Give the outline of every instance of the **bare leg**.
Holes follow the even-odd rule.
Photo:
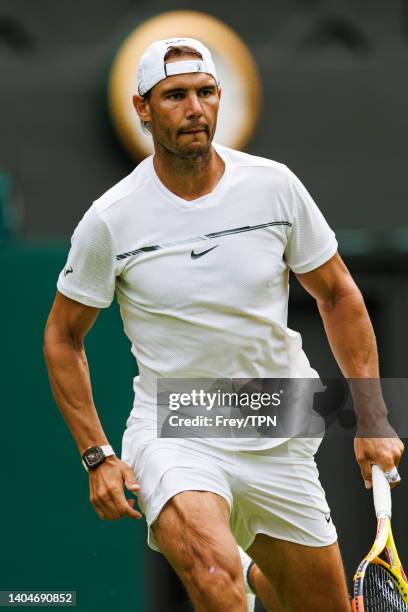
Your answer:
[[[350,612],[350,603],[340,553],[337,543],[324,547],[310,547],[272,538],[263,534],[258,534],[247,552],[259,567],[251,571],[250,577],[253,581],[255,589],[266,607],[270,611],[281,610],[285,612],[338,612]],[[272,586],[272,591],[265,588],[265,576]]]
[[[277,601],[279,601],[278,596],[272,584],[261,571],[255,563],[251,566],[248,577],[250,585],[252,589],[259,598],[267,612],[282,612],[282,608]]]
[[[229,506],[225,499],[213,493],[198,491],[185,491],[174,496],[165,506],[152,527],[161,551],[170,563],[183,582],[196,611],[201,612],[246,612],[246,602],[240,560],[237,546],[229,527]]]

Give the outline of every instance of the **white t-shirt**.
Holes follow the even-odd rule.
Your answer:
[[[156,387],[158,378],[240,378],[317,377],[302,349],[301,335],[287,328],[289,268],[298,274],[311,271],[329,260],[338,249],[335,236],[304,186],[284,164],[214,145],[225,164],[224,174],[212,192],[192,201],[182,199],[166,188],[155,172],[152,157],[148,157],[130,174],[94,202],[75,230],[67,263],[58,280],[58,290],[67,297],[89,306],[104,308],[110,305],[116,292],[125,331],[132,344],[132,351],[138,363],[139,374],[134,380],[135,400],[132,415],[151,424],[156,420]],[[216,439],[218,445],[243,449],[273,447],[283,439]]]

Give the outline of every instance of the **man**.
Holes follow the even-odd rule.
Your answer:
[[[315,298],[333,352],[345,378],[377,379],[379,375],[375,337],[360,293],[337,252],[336,238],[302,184],[284,165],[212,144],[221,94],[211,54],[198,40],[177,38],[151,44],[140,61],[139,92],[133,99],[143,127],[151,133],[156,153],[142,162],[134,171],[95,202],[75,230],[67,264],[58,281],[58,292],[46,327],[45,350],[53,392],[89,470],[90,497],[99,518],[141,517],[125,497],[124,487],[136,494],[149,526],[149,544],[164,554],[183,582],[196,610],[243,612],[246,608],[244,584],[236,542],[255,560],[244,574],[268,611],[343,612],[350,607],[335,530],[317,472],[313,456],[319,444],[314,439],[255,439],[158,439],[156,427],[156,384],[158,378],[308,378],[317,376],[303,353],[299,334],[287,329],[288,274],[291,268],[304,288]],[[135,380],[135,403],[124,433],[122,462],[112,452],[94,406],[83,341],[101,309],[110,305],[115,289],[125,328],[140,370]],[[368,408],[358,388],[354,390],[359,427],[368,430],[381,425],[384,438],[356,438],[356,454],[367,488],[371,484],[371,463],[390,473],[398,464],[404,447],[387,422],[386,410],[381,400]]]

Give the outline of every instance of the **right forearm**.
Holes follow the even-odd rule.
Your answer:
[[[102,446],[108,442],[104,433],[93,401],[91,383],[87,361],[83,345],[83,338],[98,314],[57,295],[56,304],[48,320],[45,332],[45,342],[44,351],[51,384],[55,399],[72,433],[81,454],[91,446]],[[94,469],[89,470],[90,499],[99,517],[103,519],[116,519],[126,516],[136,519],[141,518],[142,514],[133,508],[134,500],[127,500],[124,491],[124,485],[132,494],[137,494],[140,488],[134,477],[132,470],[128,465],[115,456],[110,456]],[[64,306],[67,306],[64,318],[64,312]],[[76,325],[72,323],[72,319],[76,320]]]
[[[107,441],[94,404],[88,366],[84,349],[82,345],[77,347],[68,338],[57,338],[52,329],[47,329],[45,340],[45,357],[48,369],[51,386],[57,404],[75,440],[81,454],[90,446],[107,444]]]

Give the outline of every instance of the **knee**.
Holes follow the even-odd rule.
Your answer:
[[[207,599],[209,602],[225,600],[232,603],[232,609],[237,609],[246,602],[239,558],[234,555],[230,557],[219,554],[207,552],[193,557],[187,565],[181,570],[180,575],[183,581],[187,585],[199,595],[201,599]]]

